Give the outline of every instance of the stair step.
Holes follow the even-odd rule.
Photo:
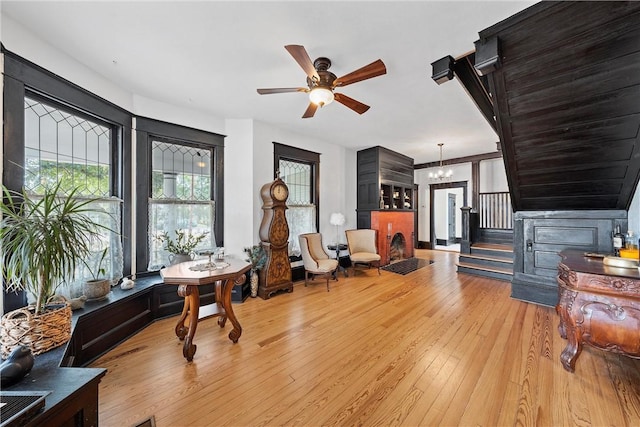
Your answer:
[[[513,246],[508,244],[487,243],[481,242],[471,244],[471,249],[488,249],[500,252],[513,252]]]
[[[461,253],[458,257],[467,259],[468,258],[482,261],[484,260],[496,262],[500,263],[504,263],[513,264],[513,259],[511,258],[499,257],[487,255],[467,254],[463,254]]]
[[[512,269],[496,267],[491,267],[483,266],[461,262],[457,262],[457,269],[458,273],[464,273],[479,276],[486,277],[498,280],[510,282],[513,277],[513,273]]]
[[[498,273],[513,275],[513,269],[497,267],[491,267],[461,262],[458,262],[456,265],[460,267],[484,271],[488,271]]]

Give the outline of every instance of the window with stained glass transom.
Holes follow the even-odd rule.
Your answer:
[[[289,244],[289,251],[291,255],[300,255],[300,250],[298,240],[298,235],[316,231],[316,206],[314,202],[313,187],[314,189],[313,174],[313,164],[291,160],[286,160],[281,158],[279,161],[279,172],[282,179],[287,185],[289,189],[289,197],[287,201],[287,205],[286,216],[290,231]]]
[[[111,148],[112,132],[111,128],[25,96],[25,188],[35,194],[41,193],[44,187],[62,181],[64,189],[78,188],[78,193],[87,197],[111,197]]]
[[[150,259],[148,268],[152,271],[169,264],[169,255],[162,241],[158,240],[158,236],[165,232],[175,241],[178,232],[196,236],[207,234],[196,249],[215,247],[214,224],[215,203],[212,199],[212,150],[161,141],[152,141],[151,148],[152,169],[151,176],[151,197],[149,201],[149,249]]]
[[[94,257],[99,258],[104,251],[107,255],[101,266],[104,270],[105,276],[115,281],[122,277],[123,267],[123,250],[120,236],[121,228],[121,200],[113,196],[113,173],[116,168],[111,154],[114,136],[112,127],[84,117],[80,114],[25,95],[24,102],[24,186],[26,191],[36,196],[43,193],[44,189],[60,182],[62,190],[68,192],[76,188],[76,195],[89,199],[99,199],[91,204],[96,211],[91,214],[97,222],[105,225],[108,229],[97,230],[100,235],[92,243]],[[68,278],[68,286],[60,290],[67,292],[68,296],[75,297],[82,294],[82,283],[92,276],[85,265],[79,264],[74,278]],[[90,266],[94,263],[91,259],[86,261]]]

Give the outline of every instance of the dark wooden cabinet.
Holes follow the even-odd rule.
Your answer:
[[[133,294],[131,298],[126,298],[110,303],[108,310],[95,310],[77,318],[71,339],[67,346],[65,359],[71,361],[70,366],[82,366],[92,361],[119,343],[123,341],[152,322],[154,318],[152,308],[151,289],[147,289],[141,292]]]
[[[371,211],[388,210],[415,211],[414,196],[414,163],[413,159],[380,146],[358,151],[357,156],[357,228],[371,228]]]
[[[45,398],[45,406],[40,412],[25,420],[23,425],[31,427],[56,427],[60,426],[93,427],[98,426],[98,402],[99,382],[106,373],[106,369],[98,368],[59,368],[52,357],[48,357],[48,352],[38,356],[31,372],[21,381],[8,387],[3,387],[3,392],[19,394],[38,394],[44,392],[49,392]]]
[[[115,286],[107,299],[100,301],[86,303],[84,308],[73,312],[74,321],[72,337],[64,349],[61,366],[70,367],[86,366],[106,352],[156,320],[178,314],[182,311],[184,299],[177,294],[177,286],[164,284],[158,275],[137,279],[133,290],[123,290]],[[214,284],[201,286],[200,303],[206,305],[216,302]],[[245,299],[249,289],[246,284],[234,286],[233,302],[241,302]]]
[[[558,285],[556,280],[558,265],[561,259],[560,252],[567,249],[577,249],[585,252],[612,253],[612,232],[617,224],[626,231],[627,227],[627,211],[593,210],[581,211],[523,211],[514,213],[514,255],[512,287],[511,297],[521,300],[554,307],[558,301]]]

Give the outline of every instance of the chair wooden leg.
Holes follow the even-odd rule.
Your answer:
[[[305,269],[305,287],[307,286],[308,282],[308,273]]]

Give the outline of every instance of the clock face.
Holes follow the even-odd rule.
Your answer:
[[[288,195],[288,190],[286,186],[282,184],[279,184],[273,187],[273,195],[275,199],[279,201],[283,201],[287,199]]]

